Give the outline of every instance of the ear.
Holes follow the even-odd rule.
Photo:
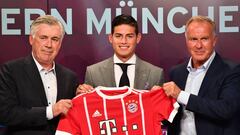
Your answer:
[[[214,38],[214,44],[213,42],[214,48],[218,39],[218,37],[216,35]]]
[[[29,42],[31,46],[33,43],[33,36],[31,35],[29,35]]]
[[[112,44],[113,36],[112,34],[109,34],[108,37],[110,43]]]
[[[140,32],[139,34],[138,32],[137,37],[137,44],[141,41],[141,37],[142,37]]]

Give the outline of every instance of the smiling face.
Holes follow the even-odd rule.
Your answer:
[[[141,39],[141,35],[140,33],[136,34],[135,31],[135,27],[132,26],[127,24],[122,24],[114,27],[114,31],[113,33],[109,35],[109,40],[112,45],[112,46],[117,57],[124,62],[125,62],[132,57],[135,52],[135,49],[137,45],[140,41]]]
[[[195,21],[190,23],[186,31],[186,42],[188,50],[192,57],[192,61],[193,67],[197,68],[198,67],[204,64],[209,58],[213,52],[215,47],[216,41],[217,39],[212,27],[211,24],[205,21]]]
[[[40,25],[36,26],[36,32],[32,35],[29,36],[29,41],[32,47],[32,51],[35,59],[39,62],[39,64],[43,66],[44,68],[49,69],[52,67],[53,63],[53,62],[61,47],[62,37],[62,32],[60,26],[58,25],[38,24]]]

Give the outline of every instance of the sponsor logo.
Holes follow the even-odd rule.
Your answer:
[[[99,117],[103,115],[97,110],[93,113],[92,117]]]

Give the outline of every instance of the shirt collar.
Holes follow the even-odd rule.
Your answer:
[[[132,64],[132,65],[136,64],[136,55],[134,54],[128,61],[124,62],[121,61],[116,55],[117,54],[114,54],[113,59],[114,63],[121,63]]]
[[[212,62],[216,54],[214,50],[213,52],[209,58],[203,65],[198,68],[199,69],[207,70]],[[191,57],[188,63],[187,68],[187,69],[189,72],[192,71],[196,70],[196,69],[192,67],[192,57]]]
[[[34,60],[34,61],[37,66],[39,72],[45,70],[47,70],[43,68],[40,64],[35,58],[33,54],[32,55],[32,56]],[[55,62],[53,62],[53,67],[47,71],[53,71],[54,74],[55,72]]]

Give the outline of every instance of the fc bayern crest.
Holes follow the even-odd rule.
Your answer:
[[[136,101],[129,101],[131,102],[127,103],[127,108],[130,113],[135,113],[138,109],[138,105]]]

